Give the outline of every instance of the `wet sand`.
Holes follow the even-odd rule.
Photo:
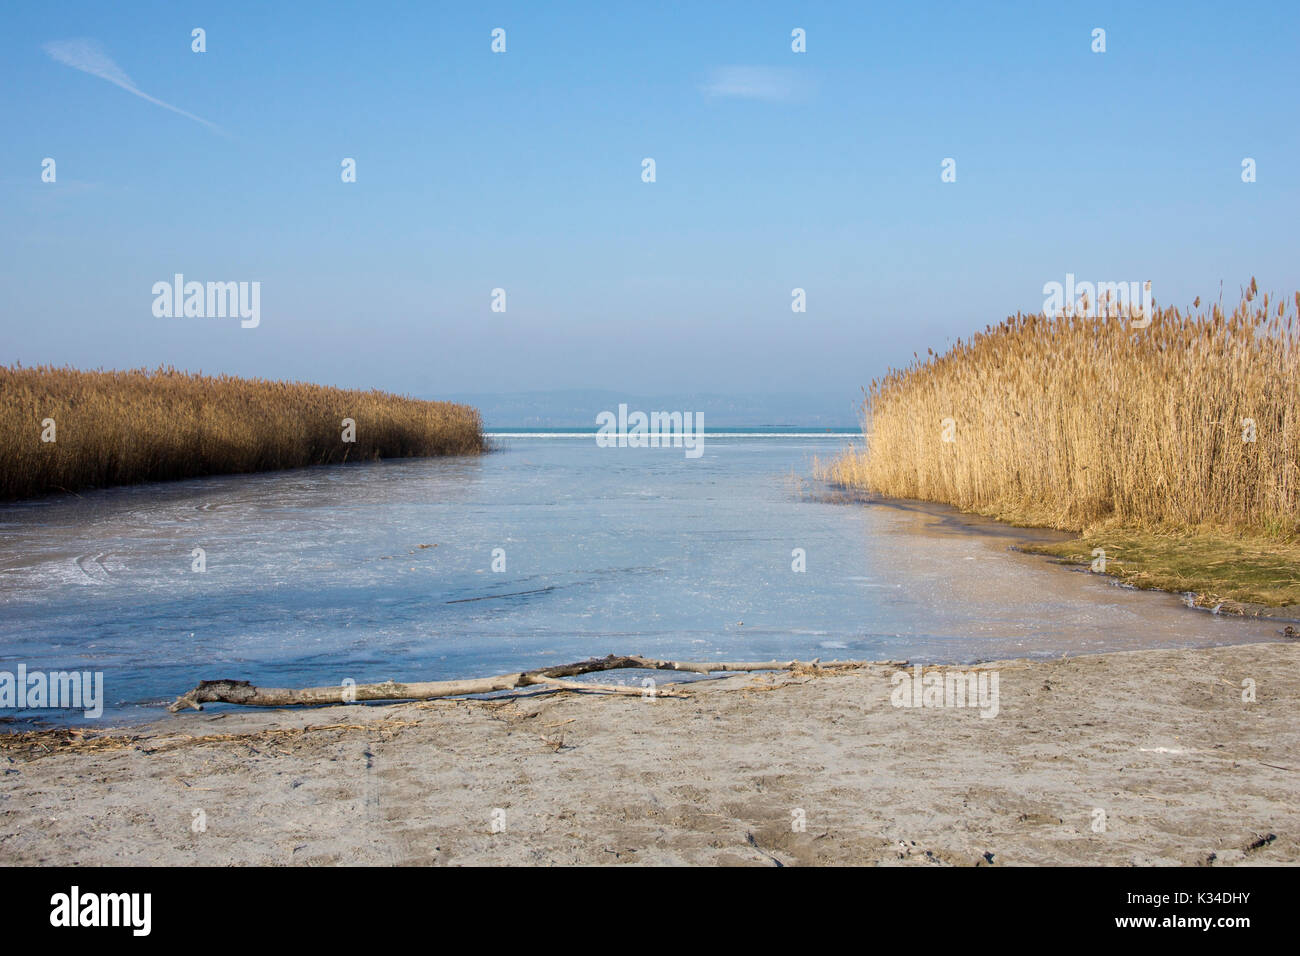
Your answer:
[[[1300,768],[1300,647],[1288,642],[1202,649],[1140,651],[1046,661],[1014,661],[983,665],[999,671],[999,714],[989,719],[970,708],[903,708],[890,705],[892,667],[879,665],[831,676],[760,674],[697,682],[683,700],[564,693],[490,701],[468,700],[302,710],[208,712],[168,718],[146,728],[87,737],[68,731],[9,735],[0,742],[0,862],[11,864],[811,864],[1013,865],[1017,864],[1218,865],[1300,862],[1300,812],[1295,799]],[[1242,680],[1255,680],[1257,702],[1242,703]]]

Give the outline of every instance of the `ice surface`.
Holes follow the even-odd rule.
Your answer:
[[[1009,538],[957,530],[929,515],[884,506],[820,501],[799,490],[815,456],[828,460],[845,443],[843,438],[708,438],[703,458],[686,459],[680,449],[597,448],[593,439],[502,438],[502,450],[479,458],[394,461],[114,489],[0,507],[0,669],[103,670],[108,720],[156,717],[159,706],[202,679],[232,677],[274,687],[483,676],[615,652],[686,659],[889,658],[949,662],[1272,639],[1273,625],[1188,611],[1175,596],[1124,590],[1100,576],[1063,570],[1045,560],[1008,551]],[[191,571],[191,550],[206,551],[206,573]],[[806,573],[790,569],[795,547],[806,551]],[[495,548],[505,549],[506,572],[490,569]],[[80,713],[42,712],[42,719],[81,721]]]

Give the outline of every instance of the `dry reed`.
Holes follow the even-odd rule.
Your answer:
[[[1300,530],[1300,370],[1296,322],[1300,304],[1258,297],[1254,280],[1231,315],[1219,304],[1206,311],[1155,310],[1148,328],[1134,328],[1129,318],[1103,313],[1100,317],[1016,315],[939,355],[931,354],[870,384],[863,405],[866,448],[849,450],[821,474],[840,485],[864,488],[891,497],[931,500],[1021,523],[1078,531],[1125,527],[1167,534],[1214,530],[1294,540]]]
[[[80,371],[68,368],[0,366],[0,500],[25,498],[57,491],[385,458],[479,453],[486,448],[479,413],[466,405],[418,400],[376,391],[347,390],[302,383],[191,374],[167,368],[150,371]],[[355,442],[343,442],[344,418],[355,421]]]

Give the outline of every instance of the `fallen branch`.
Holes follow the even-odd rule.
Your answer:
[[[656,688],[651,692],[646,689],[627,685],[618,685],[587,683],[572,681],[537,675],[532,675],[534,680],[555,690],[570,690],[580,692],[589,692],[596,691],[618,695],[632,696],[681,697],[686,695],[672,691]]]
[[[738,662],[684,662],[649,659],[634,655],[610,656],[530,671],[484,678],[410,683],[386,682],[373,684],[319,687],[295,689],[257,687],[246,681],[230,680],[201,681],[194,689],[180,696],[167,708],[172,714],[188,707],[201,711],[203,703],[226,703],[265,707],[338,704],[363,701],[398,700],[420,700],[477,695],[536,686],[543,692],[567,690],[643,696],[647,693],[640,687],[581,683],[563,679],[581,674],[622,669],[670,670],[697,673],[853,669],[874,663],[904,667],[906,662],[837,661],[823,664],[819,659],[810,662],[788,661]],[[684,695],[655,688],[654,695],[679,697]]]

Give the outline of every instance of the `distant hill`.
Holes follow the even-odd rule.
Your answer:
[[[481,411],[486,429],[493,430],[514,427],[571,427],[594,426],[597,414],[602,411],[616,411],[620,403],[626,403],[630,410],[702,412],[706,428],[780,426],[832,428],[839,430],[855,430],[859,424],[860,394],[829,395],[823,394],[692,394],[638,395],[607,390],[579,389],[571,390],[446,395],[439,393],[438,398],[472,405]]]

